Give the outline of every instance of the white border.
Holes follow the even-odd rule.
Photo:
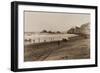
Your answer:
[[[82,65],[95,64],[95,10],[93,9],[84,9],[80,8],[82,9],[78,8],[69,8],[65,7],[67,8],[59,7],[53,7],[39,6],[27,5],[29,6],[25,5],[19,5],[18,8],[18,67],[19,69],[26,68],[31,68],[46,67],[61,66],[65,66],[78,65]],[[23,40],[24,39],[23,36],[24,29],[23,20],[23,12],[24,10],[37,11],[42,11],[57,12],[64,12],[79,13],[90,13],[91,15],[91,22],[90,29],[91,29],[90,36],[91,34],[90,42],[91,40],[90,46],[91,50],[90,51],[90,57],[92,58],[88,59],[72,60],[68,60],[52,61],[45,61],[39,62],[41,61],[37,62],[24,62],[24,47],[23,43],[24,45]]]

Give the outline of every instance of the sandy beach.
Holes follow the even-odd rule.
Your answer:
[[[40,61],[55,60],[65,60],[74,59],[72,60],[77,59],[85,59],[90,58],[90,40],[89,38],[85,38],[81,36],[77,36],[73,38],[69,38],[71,39],[67,41],[61,41],[57,42],[59,41],[51,42],[46,42],[48,43],[44,42],[46,43],[31,44],[26,46],[25,44],[24,46],[24,60],[25,62],[32,61]]]

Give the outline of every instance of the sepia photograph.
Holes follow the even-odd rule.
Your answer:
[[[15,72],[24,71],[30,71],[43,70],[62,69],[76,68],[93,67],[97,67],[98,63],[97,62],[97,55],[98,50],[97,45],[98,39],[97,34],[98,36],[97,25],[97,6],[79,5],[65,4],[47,3],[29,2],[25,2],[15,1],[11,3],[11,70]]]
[[[90,20],[90,14],[88,13],[75,13],[59,12],[55,12],[31,11],[25,10],[27,11],[24,11],[24,45],[24,60],[25,62],[36,61],[45,61],[62,60],[68,60],[85,59],[90,59],[90,25],[91,25]]]

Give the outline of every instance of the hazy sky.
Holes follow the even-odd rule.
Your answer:
[[[60,32],[66,31],[73,27],[77,26],[81,26],[82,24],[90,22],[90,15],[88,14],[80,14],[76,13],[78,14],[72,13],[58,13],[44,12],[34,12],[30,11],[32,12],[26,11],[24,13],[25,17],[24,15],[25,18],[24,20],[25,26],[25,32],[39,32],[45,29],[45,30],[50,31],[62,31]]]

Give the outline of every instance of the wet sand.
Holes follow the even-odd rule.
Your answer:
[[[31,44],[26,46],[25,44],[24,48],[24,60],[25,62],[32,61],[42,61],[46,60],[44,61],[49,60],[62,60],[77,59],[85,59],[90,58],[90,42],[89,38],[86,38],[79,36],[75,37],[70,39],[71,40],[65,41],[61,41],[57,42],[59,41],[51,42],[46,42],[48,43],[44,42],[46,43]]]

